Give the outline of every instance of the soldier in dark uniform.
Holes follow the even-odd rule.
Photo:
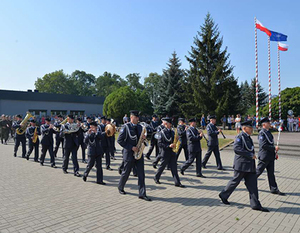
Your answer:
[[[40,165],[43,166],[45,157],[46,156],[46,152],[49,151],[50,157],[51,167],[56,168],[55,163],[55,158],[53,152],[53,134],[54,132],[52,123],[51,125],[51,120],[50,118],[46,118],[45,120],[45,124],[41,126],[41,131],[42,137],[41,141],[42,147],[42,151],[40,159]]]
[[[8,119],[8,117],[3,114],[2,117],[2,119],[0,123],[1,131],[1,143],[7,145],[7,141],[9,136],[10,125]]]
[[[121,130],[117,141],[123,148],[122,152],[123,154],[124,169],[122,171],[121,177],[119,183],[118,189],[121,195],[127,194],[124,190],[125,185],[128,179],[130,173],[133,167],[136,166],[138,179],[139,193],[139,198],[147,201],[151,201],[151,199],[147,197],[146,192],[145,180],[144,163],[144,159],[143,155],[139,160],[136,160],[133,153],[138,151],[138,148],[136,147],[140,137],[146,137],[145,135],[141,135],[142,131],[142,126],[138,124],[139,118],[139,111],[133,110],[130,113],[130,122],[125,124]]]
[[[110,155],[110,159],[116,160],[115,155],[115,135],[114,133],[111,137],[107,137],[108,142],[109,146],[108,151]],[[112,126],[111,120],[112,119],[108,118],[106,120],[106,124],[111,124]]]
[[[156,184],[160,184],[160,178],[162,173],[167,165],[170,164],[170,167],[171,171],[175,184],[176,187],[185,187],[185,186],[181,184],[178,174],[177,167],[177,160],[175,152],[173,152],[173,148],[175,147],[174,140],[174,132],[171,128],[172,124],[172,118],[168,117],[166,117],[162,119],[167,122],[166,123],[166,128],[165,128],[159,132],[158,139],[158,145],[161,149],[161,160],[162,160],[160,165],[155,176],[154,180]]]
[[[63,173],[65,174],[69,173],[67,171],[68,167],[70,154],[72,153],[72,159],[74,172],[74,176],[80,177],[79,170],[79,166],[77,158],[78,142],[78,132],[79,131],[75,132],[70,131],[72,127],[75,123],[74,122],[74,116],[69,114],[68,118],[68,122],[65,124],[61,126],[60,136],[65,138],[64,139],[64,144],[65,152],[63,160],[63,166],[62,164]],[[77,127],[79,127],[78,124]]]
[[[79,143],[78,150],[81,146],[82,154],[82,161],[83,163],[87,163],[85,157],[86,144],[84,142],[84,134],[86,131],[86,130],[82,128],[84,127],[80,127],[78,131],[78,145]],[[81,118],[77,118],[77,123],[80,125],[82,125],[82,120]]]
[[[55,132],[55,139],[56,139],[55,143],[54,156],[57,157],[57,154],[60,144],[62,144],[62,158],[64,155],[64,146],[63,148],[64,142],[64,138],[62,137],[60,137],[60,130],[61,124],[60,124],[63,120],[63,119],[62,115],[58,115],[58,119],[57,122],[56,120],[54,124],[55,128],[59,131]]]
[[[103,181],[102,159],[103,152],[101,144],[101,141],[104,137],[105,132],[100,132],[97,128],[97,123],[95,122],[90,122],[90,128],[86,134],[84,141],[85,142],[87,146],[88,164],[85,171],[83,175],[83,181],[86,181],[89,173],[92,168],[95,164],[96,162],[97,176],[97,184],[106,185]]]
[[[180,118],[178,119],[179,123],[177,127],[177,131],[179,138],[180,143],[181,141],[176,157],[177,155],[177,161],[178,159],[180,154],[183,148],[184,152],[186,162],[187,161],[189,157],[187,143],[187,133],[186,135],[187,126],[185,124],[185,120],[184,118]]]
[[[30,119],[30,127],[28,127],[25,134],[28,139],[28,145],[29,149],[27,153],[26,159],[29,160],[29,158],[33,150],[35,151],[34,161],[37,162],[38,162],[39,152],[39,137],[37,137],[37,139],[35,143],[33,142],[33,138],[36,130],[37,135],[41,135],[40,128],[41,127],[36,126],[36,122],[33,118],[31,121]]]
[[[255,159],[256,159],[253,142],[250,136],[253,131],[252,125],[252,121],[246,121],[241,124],[243,132],[238,135],[235,140],[234,145],[234,151],[235,153],[233,169],[234,169],[234,174],[233,178],[229,181],[227,185],[222,191],[219,196],[224,204],[229,205],[228,199],[237,186],[238,186],[242,179],[245,179],[245,184],[249,193],[250,199],[250,204],[252,209],[261,211],[265,212],[269,212],[269,210],[262,207],[258,197],[257,177],[256,172]]]
[[[26,131],[24,129],[23,133],[19,134],[17,133],[17,129],[23,128],[22,127],[21,123],[22,121],[22,117],[21,115],[17,115],[16,117],[16,121],[14,122],[12,127],[16,130],[15,137],[14,155],[15,158],[17,155],[18,148],[21,142],[22,146],[22,158],[25,158],[26,154],[26,140],[25,133]]]
[[[157,130],[154,136],[157,141],[158,139],[158,138],[160,134],[161,131],[166,127],[165,124],[166,126],[166,121],[163,120],[164,118],[162,120],[162,124],[157,127]],[[153,163],[153,168],[155,168],[156,170],[158,162],[160,161],[162,157],[161,156],[161,149],[158,145],[158,156],[156,157],[154,162]]]
[[[199,129],[199,131],[195,128],[196,126],[196,120],[197,119],[193,118],[189,120],[190,127],[186,130],[186,133],[188,141],[188,145],[189,157],[187,161],[182,166],[180,171],[183,176],[184,172],[194,161],[196,158],[196,176],[198,177],[207,178],[202,174],[201,163],[201,158],[202,152],[200,139],[201,140],[203,136],[203,134]]]
[[[274,172],[275,168],[275,161],[278,157],[277,152],[279,149],[279,147],[274,145],[274,139],[272,134],[269,129],[270,129],[271,125],[270,124],[270,120],[266,117],[261,120],[262,128],[258,136],[259,143],[259,147],[258,158],[259,160],[256,171],[258,177],[262,174],[265,168],[266,168],[268,177],[268,179],[270,190],[272,194],[285,195],[285,194],[279,191],[275,178]]]
[[[206,165],[213,151],[215,156],[218,170],[225,170],[222,165],[221,159],[220,156],[219,147],[218,134],[223,130],[217,128],[215,125],[216,123],[216,116],[212,115],[214,116],[210,116],[210,122],[207,126],[208,141],[207,146],[208,144],[208,150],[202,162],[202,167],[206,169]]]
[[[103,151],[104,154],[102,156],[105,154],[106,165],[106,169],[109,170],[113,170],[110,167],[110,155],[109,150],[110,144],[107,136],[105,135],[103,139],[102,141],[101,139],[101,143]],[[105,132],[106,122],[106,118],[107,117],[103,116],[101,118],[101,122],[99,126],[98,124],[98,129],[100,126],[101,130],[100,132]]]
[[[152,121],[150,122],[150,126],[152,130],[151,142],[149,150],[145,156],[148,160],[150,160],[150,156],[152,152],[154,149],[155,147],[155,157],[157,157],[159,153],[159,149],[157,143],[157,139],[154,137],[157,131],[159,124],[158,118],[156,114],[154,114],[152,118]]]
[[[91,117],[87,117],[87,122],[86,123],[88,130],[90,127],[90,125],[92,121]]]

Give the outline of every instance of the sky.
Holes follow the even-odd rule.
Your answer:
[[[233,72],[239,83],[252,79],[255,75],[254,17],[271,30],[283,33],[288,36],[289,51],[280,53],[281,63],[281,88],[300,86],[300,80],[298,71],[300,51],[297,41],[300,35],[300,2],[296,0],[292,1],[222,0],[92,0],[0,0],[0,89],[21,90],[34,89],[34,83],[38,78],[57,70],[63,69],[65,73],[70,74],[76,70],[82,70],[97,77],[106,71],[118,74],[123,78],[130,73],[140,73],[142,80],[152,71],[161,74],[173,52],[176,51],[182,63],[182,68],[188,69],[189,65],[185,57],[190,50],[196,35],[204,21],[205,16],[209,12],[216,23],[223,38],[223,48],[227,47],[231,64],[234,68]],[[264,32],[258,31],[259,82],[267,92],[268,86],[268,69],[267,36]],[[277,42],[271,42],[271,59],[272,95],[278,95],[277,60]]]

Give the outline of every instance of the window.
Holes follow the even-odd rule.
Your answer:
[[[78,110],[70,110],[70,114],[76,116],[77,117],[84,116],[84,112],[86,111]]]
[[[48,115],[47,114],[47,110],[29,110],[30,113],[35,116],[40,116],[40,117]]]
[[[59,114],[63,116],[66,116],[67,114],[67,110],[51,110],[51,114],[52,116],[59,115]]]

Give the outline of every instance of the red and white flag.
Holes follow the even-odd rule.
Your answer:
[[[269,36],[271,36],[271,32],[265,27],[263,25],[260,21],[256,19],[255,25],[257,29],[258,29],[264,32]]]
[[[288,49],[288,45],[280,42],[278,42],[278,49],[281,51],[287,51]]]

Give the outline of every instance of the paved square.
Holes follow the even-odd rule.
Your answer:
[[[117,168],[121,161],[121,154],[117,153],[117,160],[111,162],[113,171],[104,170],[104,180],[107,184],[106,186],[96,185],[95,170],[92,170],[86,183],[72,174],[72,164],[70,160],[69,174],[63,174],[61,168],[62,162],[60,150],[58,154],[57,164],[58,168],[54,169],[50,167],[48,154],[44,168],[33,162],[33,154],[30,161],[20,158],[20,147],[17,159],[13,157],[13,142],[10,141],[9,145],[0,145],[0,168],[1,172],[0,183],[0,232],[300,232],[300,177],[299,143],[297,139],[294,148],[294,152],[284,154],[284,152],[292,151],[290,146],[283,147],[282,155],[276,163],[276,175],[278,186],[288,196],[277,196],[269,193],[267,177],[265,171],[258,181],[260,200],[263,206],[269,208],[270,213],[264,213],[251,210],[249,206],[249,196],[243,183],[241,183],[229,199],[231,206],[222,205],[217,195],[233,175],[232,164],[234,155],[231,147],[221,151],[221,157],[226,171],[217,171],[213,154],[207,168],[203,172],[207,179],[195,177],[195,166],[187,170],[184,177],[180,175],[183,184],[188,187],[184,189],[175,187],[170,171],[165,171],[161,179],[162,185],[155,185],[153,178],[156,171],[149,161],[145,161],[147,195],[152,198],[153,202],[148,202],[138,199],[137,178],[131,175],[124,190],[129,194],[123,196],[118,193],[117,186],[119,179]],[[80,174],[85,168],[86,164],[80,163]],[[180,157],[179,165],[182,165],[183,153]],[[299,138],[299,134],[292,134],[293,138]],[[288,146],[289,139],[284,140]],[[81,158],[81,151],[77,157]]]

